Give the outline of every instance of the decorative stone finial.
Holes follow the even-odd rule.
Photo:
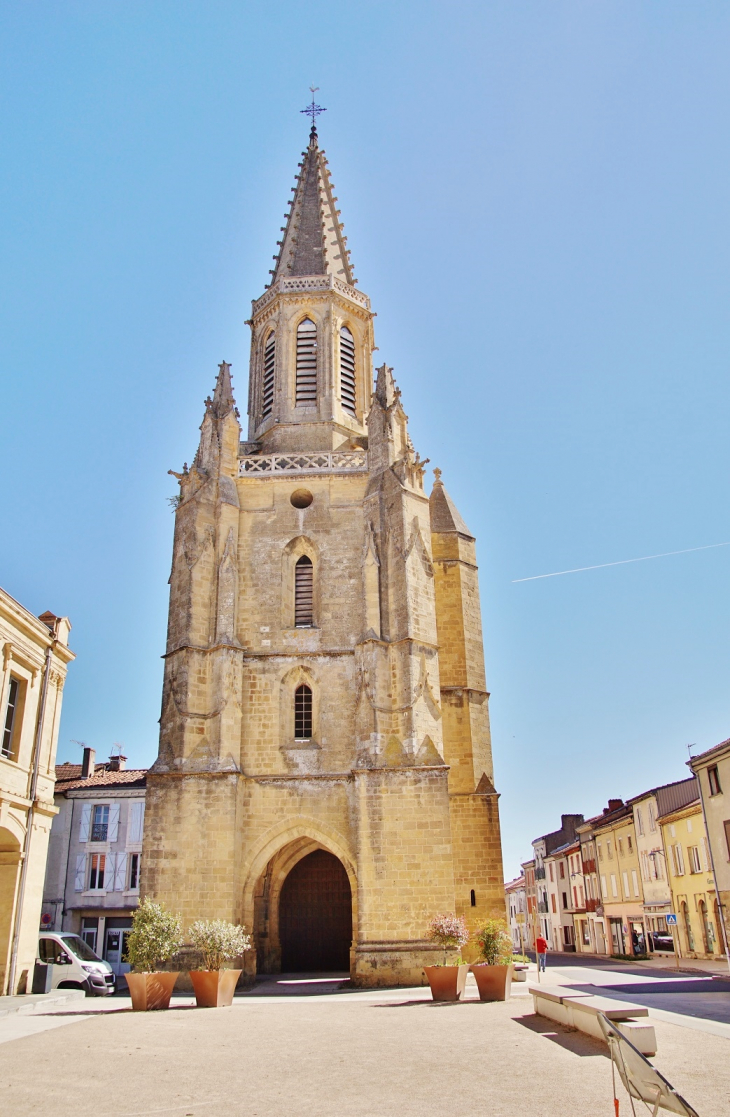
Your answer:
[[[437,466],[433,470],[435,483],[441,483],[442,472]]]

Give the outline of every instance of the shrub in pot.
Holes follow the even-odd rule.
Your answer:
[[[481,1001],[496,1001],[508,999],[511,991],[513,946],[505,920],[489,919],[482,924],[475,934],[475,940],[480,949],[483,961],[470,966],[476,980]]]
[[[455,964],[447,965],[447,950],[458,950],[469,941],[469,933],[463,918],[451,913],[445,913],[434,916],[429,925],[428,938],[440,945],[443,950],[443,963],[424,967],[434,1001],[456,1001],[460,999],[464,991],[469,966],[458,957]]]
[[[132,927],[127,939],[127,951],[126,960],[132,965],[132,972],[125,975],[132,1000],[132,1010],[139,1011],[168,1008],[171,995],[180,971],[162,971],[157,968],[170,959],[183,944],[181,918],[168,912],[161,905],[146,897],[133,916]]]
[[[222,920],[200,920],[190,927],[188,937],[192,945],[199,951],[202,958],[202,967],[190,972],[198,1007],[217,1007],[230,1006],[236,986],[242,970],[225,968],[226,962],[239,957],[251,948],[250,937],[242,926],[232,924]]]

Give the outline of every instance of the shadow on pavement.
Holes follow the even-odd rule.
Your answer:
[[[513,1017],[514,1021],[534,1033],[540,1034],[570,1052],[580,1057],[600,1057],[608,1059],[609,1055],[607,1047],[598,1040],[579,1032],[565,1029],[558,1023],[536,1015],[529,1015],[522,1017]]]

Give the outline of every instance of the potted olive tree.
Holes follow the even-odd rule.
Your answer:
[[[513,948],[506,922],[498,919],[489,919],[484,922],[475,934],[475,940],[480,949],[483,961],[470,966],[475,977],[481,1001],[501,1001],[509,998],[511,989]]]
[[[130,962],[132,969],[126,976],[134,1011],[140,1011],[169,1008],[171,994],[180,971],[160,971],[157,967],[171,958],[183,944],[181,918],[168,912],[161,905],[146,897],[133,916],[132,928],[128,936],[126,960]]]
[[[201,968],[190,971],[198,1007],[217,1007],[230,1006],[242,969],[225,968],[226,962],[239,957],[251,948],[250,937],[242,926],[232,924],[222,920],[201,920],[191,925],[188,935],[189,941],[199,952],[202,958]]]
[[[464,919],[452,913],[434,915],[429,925],[428,938],[440,945],[443,951],[443,963],[424,967],[434,1001],[458,1001],[463,994],[469,968],[468,964],[463,964],[459,955],[453,964],[447,964],[447,950],[459,950],[469,939],[469,933]]]

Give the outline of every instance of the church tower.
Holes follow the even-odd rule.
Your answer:
[[[487,917],[505,915],[497,794],[494,788],[474,540],[436,472],[430,499],[424,491],[425,464],[413,449],[399,389],[387,364],[372,373],[373,319],[369,298],[357,289],[328,166],[312,126],[268,288],[252,305],[247,439],[243,441],[227,363],[221,364],[212,398],[207,399],[197,454],[179,478],[158,760],[148,775],[142,890],[183,915],[185,927],[200,917],[243,922],[254,936],[258,972],[349,970],[357,985],[418,984],[436,955],[425,934],[432,915],[455,910],[473,927]]]

